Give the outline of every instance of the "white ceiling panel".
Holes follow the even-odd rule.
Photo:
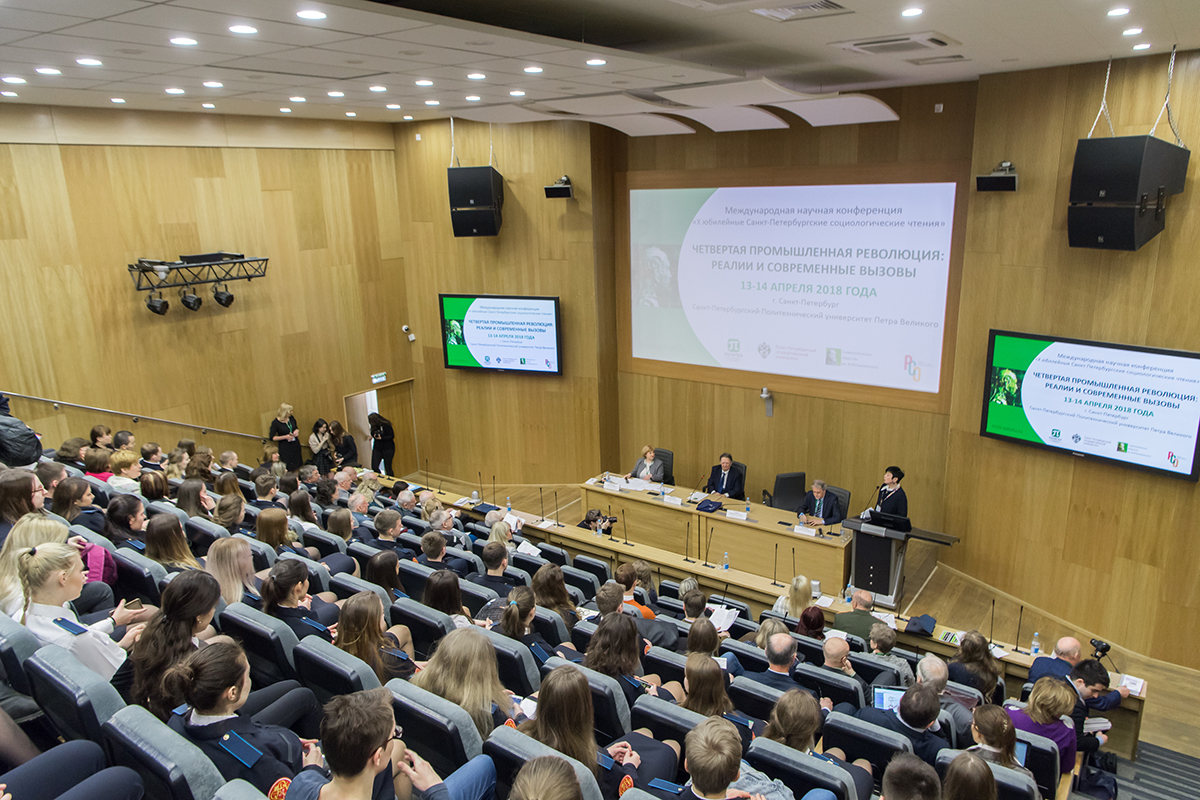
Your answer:
[[[698,109],[672,109],[669,113],[694,120],[717,132],[781,129],[788,128],[788,124],[777,116],[759,108],[738,106]]]
[[[219,56],[192,48],[185,48],[172,46],[160,47],[137,45],[121,42],[51,33],[38,35],[20,42],[20,47],[58,52],[71,60],[81,57],[96,57],[108,65],[112,59],[140,60],[182,65],[214,63],[235,57],[230,55]]]
[[[814,127],[895,121],[899,119],[898,114],[884,102],[868,95],[852,94],[832,98],[770,104],[798,115]]]
[[[741,81],[659,90],[657,94],[672,101],[682,104],[706,108],[769,104],[769,103],[811,99],[812,95],[803,94],[786,89],[764,78]]]
[[[378,73],[370,68],[350,65],[340,66],[302,61],[295,61],[282,58],[251,57],[226,60],[220,63],[227,68],[259,72],[270,75],[289,76],[314,80],[340,80],[361,79]]]
[[[531,41],[493,31],[482,32],[463,27],[453,27],[446,25],[433,25],[421,29],[387,34],[385,38],[425,45],[429,45],[497,56],[518,57],[556,52],[566,49],[561,45],[538,41]]]
[[[559,99],[544,101],[544,105],[564,112],[594,116],[626,115],[658,111],[670,111],[662,104],[653,103],[625,94],[595,95],[583,97]]]
[[[74,26],[89,21],[80,17],[61,15],[32,10],[19,9],[8,7],[0,7],[0,28],[7,29],[37,32],[48,32]]]
[[[150,6],[152,3],[139,0],[79,0],[4,0],[4,5],[9,8],[22,9],[72,16],[88,19],[98,19]]]
[[[456,112],[456,116],[473,121],[496,123],[522,123],[561,119],[552,115],[539,113],[517,105],[509,105],[507,106],[495,106],[480,108],[464,109]]]
[[[580,117],[579,119],[592,122],[613,128],[632,137],[689,134],[695,133],[695,129],[675,120],[654,114],[637,114],[628,116],[594,117],[590,118]]]
[[[182,51],[194,51],[202,53],[247,56],[262,55],[287,49],[289,46],[255,40],[255,37],[240,37],[230,33],[223,35],[201,34],[181,26],[174,28],[160,28],[101,20],[77,25],[70,29],[69,35],[107,41],[167,48]],[[195,46],[179,46],[171,44],[169,40],[178,36],[186,36],[197,40],[199,44]]]
[[[360,74],[386,74],[423,68],[427,65],[416,62],[385,58],[359,53],[349,50],[343,51],[318,48],[299,48],[268,56],[272,58],[276,58],[298,63],[302,62],[352,68]]]
[[[718,81],[741,76],[728,72],[706,69],[679,64],[680,65],[664,65],[624,71],[629,75],[657,81],[661,85],[674,85],[686,83],[696,83]]]
[[[356,40],[326,45],[323,49],[335,51],[367,55],[390,59],[398,59],[402,63],[417,63],[431,65],[459,65],[470,64],[488,57],[464,51],[438,48],[433,46],[424,46],[410,42],[399,41],[382,37],[363,37]]]
[[[577,82],[598,87],[607,87],[622,91],[657,88],[666,85],[673,85],[674,82],[667,82],[636,76],[627,73],[598,74],[580,77]]]
[[[407,19],[392,13],[390,8],[381,4],[376,7],[379,11],[368,11],[317,2],[300,2],[296,0],[174,0],[169,5],[235,15],[244,15],[252,18],[299,24],[327,31],[341,31],[364,35],[375,35],[424,26],[428,23]],[[295,14],[302,9],[320,10],[327,14],[327,19],[316,21],[300,20]]]
[[[662,60],[646,57],[641,57],[628,53],[604,49],[595,50],[577,49],[572,48],[554,52],[538,54],[537,58],[549,64],[582,69],[598,73],[622,72],[662,65]],[[588,67],[586,61],[597,58],[607,61],[605,65],[598,67]]]
[[[306,25],[269,21],[265,22],[250,16],[211,12],[164,5],[157,5],[120,15],[109,21],[116,23],[141,25],[173,31],[185,31],[194,38],[199,38],[200,34],[226,37],[235,36],[240,40],[267,42],[285,44],[293,46],[311,46],[357,38],[354,34],[339,31],[325,30]],[[258,33],[251,35],[230,34],[228,27],[241,24],[248,24],[258,29]]]

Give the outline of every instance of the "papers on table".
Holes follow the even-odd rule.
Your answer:
[[[663,498],[665,503],[677,506],[682,506],[683,502],[682,498],[670,496],[668,495]]]
[[[989,649],[993,657],[999,659],[1003,659],[1010,653],[997,645],[991,644],[993,645],[989,645]]]
[[[585,484],[593,486],[597,485],[598,482],[596,478],[590,478],[585,481]]]
[[[739,520],[745,520],[748,518],[746,511],[738,511],[731,509],[727,509],[726,514],[727,518]]]
[[[465,507],[471,503],[471,499],[467,497],[463,497],[453,503],[454,506],[459,507]]]
[[[615,481],[610,480],[604,483],[602,488],[607,491],[616,492],[621,491],[621,485]]]
[[[885,624],[890,628],[894,630],[898,630],[895,614],[890,613],[880,612],[871,612],[871,615]]]
[[[523,713],[530,719],[534,719],[536,715],[537,702],[536,699],[527,697],[520,701],[520,706]]]
[[[656,487],[658,485],[638,478],[631,478],[625,480],[626,487],[632,490],[639,491],[646,491]]]
[[[943,642],[954,645],[960,645],[961,637],[960,633],[951,631],[944,631],[939,638]]]
[[[1127,687],[1132,695],[1140,696],[1144,693],[1145,683],[1144,679],[1139,678],[1128,675],[1123,675],[1118,686],[1123,686]]]
[[[822,595],[821,597],[816,600],[816,605],[821,608],[830,608],[835,601],[834,597]]]
[[[1109,730],[1112,726],[1112,721],[1104,717],[1088,717],[1084,723],[1084,733],[1095,733]]]
[[[703,500],[707,495],[703,492],[697,491],[690,494],[688,498],[688,502],[697,503]]]
[[[659,491],[664,495],[669,495],[674,492],[676,487],[668,487],[660,484]]]
[[[706,606],[710,613],[709,618],[712,623],[718,632],[727,632],[738,615],[738,610],[721,605],[709,604]]]
[[[840,639],[845,640],[847,639],[847,633],[843,631],[826,628],[824,632],[827,638],[831,637]]]
[[[818,531],[817,530],[803,525],[798,524],[793,528],[794,532],[798,534],[815,538]]]
[[[714,656],[713,658],[718,664],[722,670],[728,670],[727,657],[718,657]]]
[[[517,548],[517,552],[528,555],[541,557],[541,551],[535,546],[528,541],[522,541]]]

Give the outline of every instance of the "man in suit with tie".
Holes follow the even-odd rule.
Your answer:
[[[732,456],[728,453],[722,453],[718,465],[712,467],[709,480],[704,491],[708,493],[717,493],[732,499],[745,499],[744,490],[744,476],[741,471],[734,468]]]
[[[841,508],[837,496],[827,490],[826,482],[819,479],[814,479],[811,488],[798,508],[797,513],[801,518],[802,523],[813,525],[835,525],[841,522],[845,516],[845,510]]]

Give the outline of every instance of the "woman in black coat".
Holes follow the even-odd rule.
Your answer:
[[[389,420],[377,413],[370,413],[368,419],[372,441],[372,452],[371,467],[372,471],[379,472],[381,462],[383,467],[383,475],[392,475],[392,463],[395,452],[395,437],[393,427]]]

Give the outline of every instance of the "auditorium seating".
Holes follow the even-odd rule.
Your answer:
[[[763,491],[762,504],[776,508],[793,510],[798,509],[808,490],[805,471],[780,473],[775,476],[774,487],[772,492]]]
[[[7,615],[0,613],[0,667],[3,671],[5,682],[17,693],[32,697],[32,693],[25,669],[25,663],[41,646],[38,640],[26,627]]]
[[[764,672],[770,667],[765,651],[751,644],[745,643],[732,639],[726,639],[721,642],[719,654],[730,653],[736,656],[743,667],[748,672]]]
[[[662,682],[677,681],[682,685],[684,680],[686,660],[686,655],[655,646],[649,649],[642,657],[643,668],[647,674],[656,674],[661,678]]]
[[[863,758],[871,763],[877,784],[893,755],[902,752],[912,753],[912,744],[907,736],[835,711],[826,717],[822,731],[822,745],[824,749],[839,748],[846,754],[848,762]]]
[[[380,683],[375,673],[365,662],[317,636],[308,636],[298,643],[292,653],[296,671],[302,682],[314,692],[318,701],[323,704],[336,696],[379,687]]]
[[[393,697],[393,709],[397,724],[403,726],[405,743],[433,766],[439,775],[446,776],[482,752],[482,738],[468,713],[457,705],[441,697],[400,679],[393,679],[386,684]]]
[[[83,479],[89,483],[93,491],[93,501],[95,505],[106,509],[108,504],[111,488],[107,483],[89,475],[84,474]]]
[[[656,459],[663,463],[663,482],[669,485],[675,485],[675,478],[673,470],[674,458],[674,451],[665,448],[655,447],[654,451]]]
[[[522,642],[508,637],[496,630],[479,629],[487,636],[495,651],[501,683],[509,690],[521,697],[526,697],[536,692],[540,686],[540,678],[538,666],[529,648]]]
[[[185,534],[194,553],[198,556],[202,557],[206,556],[211,546],[220,538],[226,538],[230,535],[227,530],[214,522],[197,517],[187,519],[183,524]]]
[[[753,767],[765,773],[768,777],[782,781],[793,793],[797,799],[813,789],[827,789],[839,800],[870,800],[866,798],[858,798],[852,777],[843,769],[832,763],[798,751],[780,743],[760,737],[752,742],[745,759]]]
[[[293,552],[283,552],[278,558],[297,560],[304,564],[309,574],[310,588],[310,593],[329,591],[330,574],[328,569],[323,564]]]
[[[482,748],[484,753],[492,758],[496,768],[497,776],[496,797],[507,797],[516,774],[527,761],[540,756],[554,755],[562,758],[572,766],[579,782],[583,800],[601,800],[601,792],[592,772],[573,758],[563,756],[555,750],[516,730],[502,727],[494,731]]]
[[[564,548],[544,543],[540,543],[536,545],[541,553],[543,558],[562,567],[568,566],[572,566],[572,560],[569,554]]]
[[[551,562],[541,557],[518,552],[513,552],[510,559],[510,564],[525,571],[531,575],[535,574],[540,568]]]
[[[599,586],[612,579],[612,573],[608,561],[584,555],[580,555],[575,557],[572,564],[575,568],[589,572],[595,576]]]
[[[125,598],[137,598],[148,604],[158,606],[160,602],[159,584],[165,580],[167,572],[163,566],[139,553],[127,548],[117,548],[114,553],[117,570],[117,578],[113,588],[115,596]]]
[[[399,579],[406,593],[415,600],[420,601],[423,597],[424,589],[426,581],[436,570],[418,563],[401,559],[399,563]]]
[[[870,684],[885,686],[901,686],[898,670],[893,666],[864,653],[851,653],[849,657],[855,672]]]
[[[243,643],[251,669],[252,680],[261,687],[281,680],[298,680],[293,658],[293,652],[298,642],[296,635],[285,623],[278,619],[241,603],[234,603],[227,607],[222,616],[222,630]]]
[[[744,675],[733,678],[727,690],[728,695],[738,710],[752,717],[762,720],[769,719],[771,711],[783,692]]]
[[[998,791],[996,800],[1040,800],[1041,796],[1034,780],[1024,773],[991,762],[987,762],[995,777]],[[965,751],[950,749],[942,749],[937,755],[935,766],[939,776],[944,778],[951,762]]]
[[[574,664],[557,657],[551,657],[543,667],[543,675],[558,666],[569,665],[582,671],[587,678],[593,701],[596,736],[598,741],[613,741],[630,732],[630,711],[625,695],[615,679],[578,664]]]
[[[499,597],[497,592],[491,588],[473,583],[460,577],[459,582],[463,603],[470,611],[473,617],[479,614],[482,608],[490,602],[497,601]]]
[[[864,697],[862,688],[858,682],[849,676],[808,664],[800,663],[795,665],[793,673],[795,680],[803,686],[817,692],[819,696],[830,698],[836,704],[846,702],[858,709],[869,705]]]
[[[631,710],[631,728],[636,729],[648,728],[657,741],[673,740],[679,743],[682,749],[688,732],[706,718],[703,714],[683,708],[674,702],[648,695],[642,695],[636,699]],[[683,773],[683,759],[686,753],[681,753],[678,772]]]
[[[591,621],[581,620],[574,625],[571,631],[571,639],[576,648],[580,652],[585,652],[592,636],[596,628],[596,623]]]
[[[658,585],[657,592],[660,599],[664,597],[679,599],[679,582],[668,580],[660,580]]]
[[[37,650],[25,661],[25,671],[34,699],[45,715],[65,738],[100,741],[102,724],[126,705],[111,683],[79,662],[68,650],[55,645],[46,645]]]
[[[662,612],[671,615],[681,615],[685,613],[683,602],[674,597],[665,596],[660,594],[658,597],[657,605]]]
[[[112,541],[101,535],[91,530],[80,525],[72,525],[69,529],[69,536],[79,536],[85,539],[89,543],[98,545],[114,553],[116,548]]]
[[[561,615],[554,611],[538,606],[535,610],[535,616],[533,624],[534,631],[539,634],[550,643],[554,645],[571,642],[571,636]]]
[[[258,571],[269,568],[274,565],[277,555],[274,549],[252,537],[245,534],[238,533],[233,535],[249,542],[251,547],[254,570]]]
[[[387,590],[380,586],[347,573],[340,573],[330,577],[330,590],[334,592],[339,599],[346,599],[362,591],[370,591],[378,595],[383,606],[383,614],[385,623],[390,624],[390,611],[392,602],[395,598],[389,597]]]
[[[415,653],[420,661],[428,658],[438,640],[455,629],[454,623],[448,615],[430,608],[411,598],[403,598],[392,602],[391,617],[393,624],[402,624],[408,627],[412,636]]]
[[[745,488],[747,484],[746,479],[748,472],[747,465],[741,462],[732,461],[732,470],[741,474],[742,480],[743,491],[735,495],[730,495],[730,499],[743,501],[747,499]]]
[[[324,531],[302,530],[300,541],[306,546],[315,547],[322,558],[335,553],[347,553],[347,543],[339,536]]]
[[[102,727],[104,741],[113,764],[131,768],[141,776],[145,790],[145,797],[159,800],[208,800],[226,782],[211,761],[196,747],[140,706],[128,706],[114,714]]]

